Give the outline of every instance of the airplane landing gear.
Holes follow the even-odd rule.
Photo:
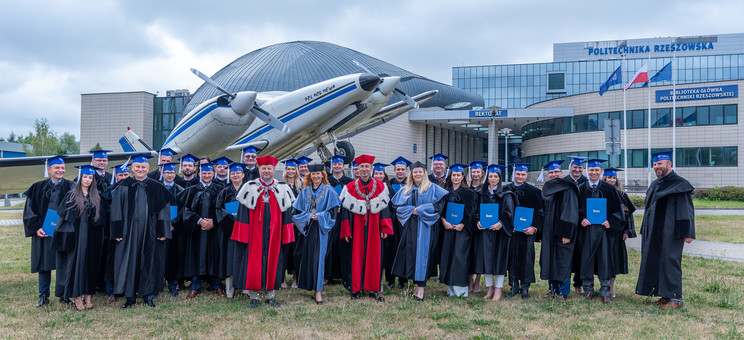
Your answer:
[[[315,142],[315,145],[317,150],[317,154],[321,157],[321,162],[325,163],[329,162],[331,158],[335,155],[341,155],[346,157],[344,164],[350,164],[353,160],[355,156],[355,151],[353,146],[350,142],[346,141],[339,141],[333,132],[329,130],[328,136],[331,142],[334,146],[334,150],[333,153],[319,137]]]

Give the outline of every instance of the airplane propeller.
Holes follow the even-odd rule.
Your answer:
[[[237,94],[233,94],[222,88],[219,84],[209,77],[201,72],[191,67],[191,72],[209,84],[230,97],[231,101],[239,105],[233,105],[233,109],[237,109],[235,113],[239,113],[243,111],[247,112],[247,107],[243,109],[246,103],[252,102],[253,104],[249,111],[256,117],[263,121],[267,124],[285,133],[290,133],[290,128],[280,120],[266,111],[262,109],[255,103],[256,93],[251,91],[247,91],[248,93],[246,100],[240,100],[244,91]]]
[[[410,96],[409,96],[404,92],[396,87],[394,90],[396,92],[403,97],[403,101],[415,109],[419,109],[419,105],[416,101],[412,100]],[[364,70],[365,72],[375,74],[375,73],[371,71],[363,65],[356,60],[352,60],[353,63]],[[386,74],[377,74],[380,76],[389,76]]]

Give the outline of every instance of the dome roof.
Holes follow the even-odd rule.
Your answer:
[[[227,91],[236,92],[249,90],[261,92],[268,91],[292,91],[305,86],[347,74],[365,72],[355,61],[366,67],[369,71],[381,75],[399,76],[403,79],[397,87],[412,96],[431,90],[439,90],[438,94],[423,104],[422,107],[444,107],[455,102],[471,102],[475,106],[484,106],[484,99],[480,96],[415,74],[388,63],[351,49],[325,42],[311,41],[296,41],[267,46],[244,55],[227,65],[211,77]],[[205,83],[196,90],[184,110],[185,114],[204,101],[220,94],[218,90]],[[399,101],[403,98],[396,93],[391,98],[390,103]]]

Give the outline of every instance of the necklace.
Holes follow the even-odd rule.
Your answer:
[[[328,186],[323,185],[320,194],[317,195],[313,192],[312,187],[310,190],[312,194],[310,196],[311,212],[312,214],[316,214],[317,210],[317,205],[322,199],[325,195],[325,192]]]
[[[259,184],[261,185],[260,192],[261,195],[264,203],[269,203],[270,194],[270,190],[274,188],[276,185],[276,181],[272,179],[272,180],[271,184],[266,184],[262,181],[264,180],[259,179]]]
[[[362,181],[359,179],[355,181],[355,185],[356,193],[361,197],[364,199],[367,210],[371,209],[370,198],[371,197],[375,195],[377,189],[376,182],[376,181],[372,180],[372,189],[370,193],[365,195],[361,192],[359,184]]]

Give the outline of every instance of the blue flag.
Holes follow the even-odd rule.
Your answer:
[[[599,95],[601,96],[607,91],[608,91],[611,86],[618,84],[622,84],[622,75],[621,66],[618,66],[618,67],[612,74],[605,83],[602,84],[599,89]]]
[[[666,80],[671,81],[672,79],[672,75],[671,62],[668,63],[652,77],[648,80],[651,82],[661,81]]]

